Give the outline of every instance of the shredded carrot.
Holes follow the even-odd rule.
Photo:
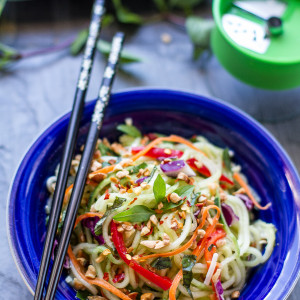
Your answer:
[[[271,203],[266,204],[268,205],[262,206],[260,205],[252,194],[248,185],[247,184],[238,173],[234,173],[233,176],[233,177],[245,191],[248,196],[256,207],[262,210],[267,210],[271,205]]]
[[[93,279],[92,280],[88,278],[84,275],[76,258],[72,250],[71,246],[69,246],[68,249],[68,255],[72,263],[79,274],[82,278],[84,280],[90,284],[98,286],[107,290],[118,297],[124,300],[130,300],[132,299],[123,293],[118,289],[106,281],[102,279],[99,278]]]
[[[176,291],[181,279],[182,279],[183,275],[183,273],[181,269],[177,274],[173,280],[171,287],[169,291],[169,300],[176,300]]]
[[[95,217],[99,217],[100,219],[104,216],[103,215],[102,213],[93,212],[89,212],[87,213],[86,213],[77,217],[74,227],[75,228],[78,224],[78,223],[87,218]]]
[[[162,253],[158,253],[145,256],[143,256],[136,259],[139,261],[143,261],[151,258],[162,257],[166,257],[173,256],[182,252],[183,252],[189,248],[193,243],[197,236],[197,231],[203,227],[205,223],[208,213],[209,210],[212,209],[216,209],[214,210],[220,211],[220,210],[217,206],[213,205],[211,205],[202,209],[202,221],[198,226],[194,232],[191,238],[186,244],[179,248],[173,251]]]

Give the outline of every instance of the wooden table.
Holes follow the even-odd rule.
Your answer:
[[[248,86],[236,80],[223,69],[214,57],[195,62],[191,60],[192,45],[184,32],[165,22],[159,22],[145,25],[127,37],[126,44],[126,49],[143,58],[143,62],[125,66],[118,76],[113,91],[118,91],[126,88],[143,87],[155,87],[181,89],[200,94],[220,98],[241,108],[255,117],[263,121],[263,123],[278,140],[290,155],[299,170],[300,166],[300,117],[298,113],[300,108],[300,89],[286,92],[274,92],[262,91]],[[58,52],[25,60],[17,64],[9,71],[0,73],[0,126],[1,130],[0,139],[0,193],[1,197],[0,222],[0,247],[1,251],[0,260],[0,283],[1,299],[31,299],[31,296],[17,271],[9,251],[5,230],[5,217],[6,197],[13,174],[26,150],[39,134],[57,118],[71,109],[75,84],[77,79],[81,58],[69,56],[68,50],[63,50]],[[38,24],[15,25],[6,32],[4,39],[7,43],[19,49],[30,50],[49,46],[61,42],[85,26],[86,22],[56,22],[55,25],[46,23]],[[104,65],[104,61],[101,55],[97,55],[87,99],[95,99]],[[300,283],[288,299],[293,300],[300,299]],[[161,33],[171,34],[172,40],[170,44],[166,44],[161,41]],[[103,36],[109,36],[110,31],[105,31]]]

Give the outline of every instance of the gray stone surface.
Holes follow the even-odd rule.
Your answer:
[[[125,88],[144,87],[160,87],[186,90],[204,95],[222,98],[226,101],[234,104],[263,121],[264,125],[270,130],[288,152],[299,170],[300,166],[300,117],[297,113],[300,107],[299,88],[292,91],[275,93],[256,89],[239,82],[230,75],[222,68],[214,57],[197,62],[191,60],[192,46],[184,32],[177,29],[166,23],[157,23],[144,26],[133,34],[129,35],[126,42],[126,48],[143,58],[143,62],[126,66],[123,71],[119,73],[113,91],[118,91]],[[5,219],[6,199],[11,180],[20,160],[25,153],[27,148],[41,132],[62,114],[70,110],[81,59],[80,57],[71,57],[66,49],[55,53],[29,59],[17,64],[9,71],[0,74],[0,206],[0,250],[0,283],[1,299],[33,299],[17,271],[10,253],[7,240]],[[62,41],[71,34],[83,27],[83,23],[79,22],[67,23],[62,22],[55,25],[47,24],[42,25],[30,24],[19,26],[6,33],[4,37],[5,41],[19,49],[30,50],[48,46]],[[101,56],[97,55],[87,99],[95,98],[105,62]],[[161,33],[170,33],[173,41],[169,44],[162,43],[160,39]],[[288,300],[300,299],[300,285],[298,284]],[[104,35],[108,37],[110,33],[106,31]]]

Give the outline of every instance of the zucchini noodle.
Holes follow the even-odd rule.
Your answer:
[[[240,199],[241,185],[248,182],[240,166],[234,163],[233,152],[216,146],[200,136],[187,140],[177,136],[162,137],[156,134],[139,136],[139,131],[132,124],[125,124],[127,134],[120,135],[120,143],[110,143],[105,139],[98,141],[94,157],[94,166],[99,166],[99,170],[90,173],[84,191],[78,215],[77,225],[72,236],[71,247],[74,257],[69,253],[71,259],[69,275],[67,281],[75,288],[87,291],[87,295],[97,295],[107,299],[117,300],[125,296],[141,298],[145,294],[145,299],[180,300],[196,299],[205,300],[214,297],[221,299],[230,299],[233,292],[242,291],[250,269],[266,262],[271,256],[276,240],[276,227],[261,220],[253,220],[253,213],[245,204],[245,199],[259,203],[260,199],[251,185],[251,180],[247,191],[251,194],[248,199],[246,193]],[[57,177],[57,172],[45,182],[50,195],[49,204],[45,209],[48,213]],[[78,168],[80,156],[76,156],[72,163],[73,168],[68,181],[74,183],[74,173]],[[90,279],[105,280],[106,284],[97,287],[90,284]],[[224,292],[216,291],[214,286],[219,280]],[[111,286],[117,288],[123,296],[114,290]],[[239,170],[237,178],[233,170]]]

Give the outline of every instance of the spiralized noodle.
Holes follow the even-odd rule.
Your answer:
[[[274,226],[261,220],[252,221],[251,215],[242,199],[235,195],[241,186],[234,179],[233,169],[237,170],[241,168],[228,161],[229,152],[212,144],[203,137],[195,137],[192,142],[176,136],[162,137],[150,142],[148,137],[134,137],[123,134],[120,138],[121,144],[110,145],[106,140],[97,142],[100,152],[95,160],[105,168],[89,174],[101,174],[101,180],[89,177],[93,184],[87,182],[79,211],[80,218],[71,243],[71,248],[80,265],[81,277],[72,261],[68,281],[72,284],[75,277],[82,285],[81,289],[86,289],[92,294],[115,300],[120,299],[114,293],[113,289],[96,287],[90,284],[88,278],[103,279],[127,295],[138,292],[138,297],[150,293],[155,299],[186,300],[191,299],[191,293],[195,299],[211,299],[214,293],[213,280],[219,280],[223,288],[225,299],[230,299],[233,291],[241,291],[247,279],[248,270],[265,262],[270,258],[275,244],[276,230]],[[179,164],[179,160],[184,162],[185,169],[168,173],[162,169],[161,164]],[[53,188],[57,178],[57,174],[48,178],[47,185],[50,195],[49,206],[54,192]],[[139,147],[139,151],[143,151],[142,147],[150,147],[154,142],[153,154],[145,153],[140,157],[135,157],[136,153],[135,147]],[[249,190],[258,203],[261,200],[250,185]],[[229,217],[224,212],[223,205],[228,205],[232,211]],[[240,178],[247,183],[247,177],[240,173]],[[190,268],[183,267],[183,260],[188,263]],[[74,162],[75,171],[80,162]],[[110,172],[104,171],[108,164]],[[70,182],[74,182],[74,177],[70,177]],[[193,166],[191,160],[198,162]],[[132,214],[132,208],[138,209]],[[173,287],[177,281],[174,294]],[[163,191],[164,195],[157,197]],[[65,197],[66,204],[69,197]]]

